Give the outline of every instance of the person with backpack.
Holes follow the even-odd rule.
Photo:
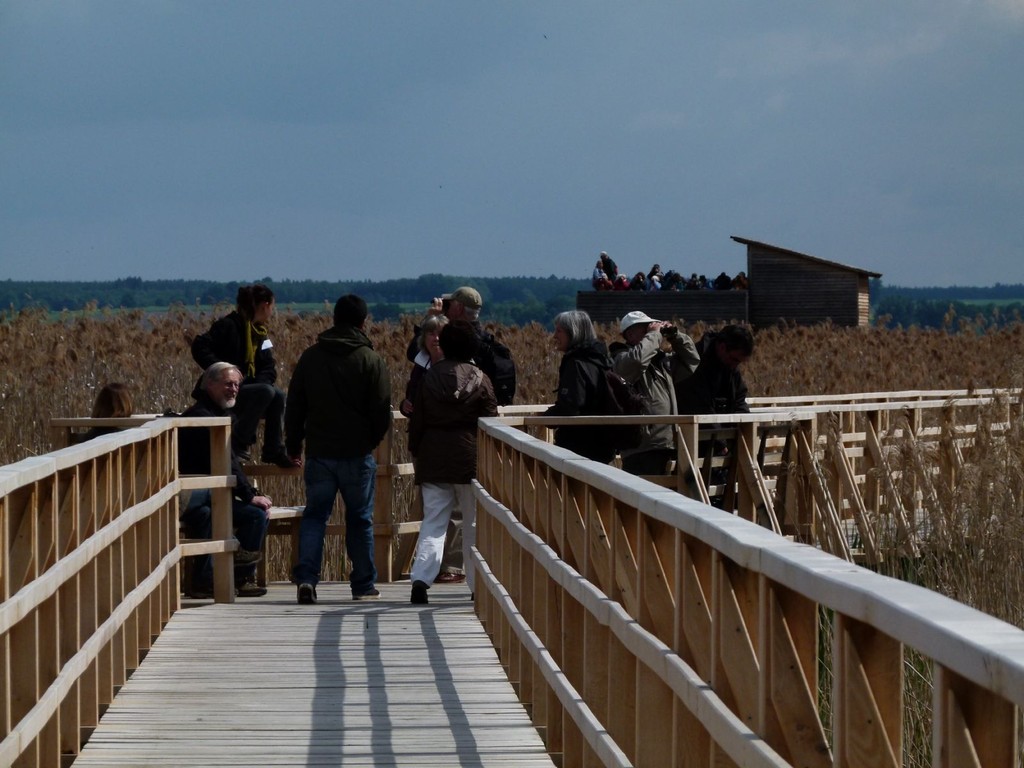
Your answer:
[[[483,302],[480,292],[470,286],[461,286],[450,294],[434,299],[426,311],[428,316],[443,314],[451,321],[464,320],[470,323],[478,340],[471,360],[490,378],[499,406],[513,404],[516,388],[516,368],[509,349],[498,341],[493,334],[482,328],[479,317]],[[414,337],[407,348],[407,357],[412,363],[419,352],[419,338],[422,329],[417,325],[414,330]]]
[[[675,387],[695,371],[701,360],[692,339],[668,322],[656,320],[639,310],[627,313],[620,321],[620,331],[628,346],[616,355],[613,365],[615,371],[630,384],[639,389],[646,401],[646,412],[650,415],[673,415],[677,413]],[[622,466],[625,471],[639,475],[665,475],[668,464],[676,455],[672,424],[645,425],[643,439],[638,447],[622,451]],[[666,342],[670,350],[663,349]]]
[[[555,403],[543,415],[558,416],[600,415],[609,413],[607,374],[612,365],[604,344],[598,340],[590,316],[580,309],[559,313],[554,319],[554,342],[557,350],[563,354],[559,369],[558,386]],[[611,429],[600,425],[565,426],[555,427],[554,443],[589,459],[607,464],[614,458],[616,447]]]

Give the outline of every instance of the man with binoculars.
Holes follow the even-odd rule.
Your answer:
[[[675,387],[689,377],[698,366],[700,359],[693,340],[670,323],[651,318],[642,311],[633,311],[626,314],[620,322],[620,331],[628,346],[616,354],[613,362],[614,370],[641,393],[647,402],[646,412],[652,415],[673,415],[678,413]],[[643,440],[639,446],[622,452],[622,466],[625,471],[639,475],[665,475],[676,454],[672,424],[645,425]],[[664,341],[668,344],[670,351],[663,349]]]

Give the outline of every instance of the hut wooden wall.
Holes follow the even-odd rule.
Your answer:
[[[750,247],[748,251],[748,274],[750,281],[749,316],[751,324],[757,327],[769,326],[782,319],[803,324],[821,323],[827,319],[840,326],[854,326],[867,323],[868,283],[866,276],[856,271],[777,251]]]
[[[593,321],[602,323],[616,322],[625,314],[634,310],[640,310],[657,319],[676,320],[687,323],[700,321],[711,323],[734,321],[743,322],[747,317],[748,291],[724,291],[707,290],[703,291],[655,291],[651,292],[627,291],[581,291],[577,293],[576,308],[587,312]]]

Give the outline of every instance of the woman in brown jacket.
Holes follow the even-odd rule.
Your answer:
[[[411,577],[413,582],[411,600],[415,605],[428,603],[427,591],[436,578],[441,566],[446,532],[451,512],[457,507],[463,514],[462,545],[467,581],[472,593],[474,586],[474,574],[469,550],[475,543],[475,503],[471,483],[476,474],[476,439],[478,418],[497,415],[497,404],[491,381],[471,360],[477,345],[475,330],[466,321],[454,321],[441,330],[440,343],[445,358],[427,371],[417,392],[409,428],[409,448],[415,459],[415,482],[420,485],[423,502],[423,515]]]

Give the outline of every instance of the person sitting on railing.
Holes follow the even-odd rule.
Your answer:
[[[620,331],[629,347],[615,356],[613,365],[616,372],[628,382],[638,388],[647,402],[647,412],[651,415],[672,415],[676,413],[675,385],[689,376],[697,368],[699,357],[692,339],[668,322],[655,320],[641,311],[633,311],[622,317]],[[643,440],[639,447],[622,451],[622,467],[625,471],[639,475],[659,475],[666,474],[669,461],[675,457],[675,443],[672,424],[645,425]],[[663,342],[669,343],[671,351],[662,350]]]
[[[235,408],[237,423],[232,435],[233,449],[243,460],[248,461],[250,448],[255,443],[260,420],[264,420],[264,436],[260,462],[287,468],[297,466],[287,455],[283,441],[284,391],[275,386],[277,371],[267,327],[276,307],[273,291],[265,285],[255,284],[238,288],[236,310],[213,323],[209,331],[195,337],[191,346],[192,357],[204,370],[213,363],[223,361],[237,365],[244,377]],[[194,397],[201,387],[197,384]]]
[[[590,316],[583,310],[569,310],[555,316],[553,338],[557,350],[563,354],[559,368],[558,385],[555,404],[546,411],[544,415],[557,416],[599,415],[606,412],[607,387],[604,373],[612,366],[604,344],[598,340]],[[614,458],[615,450],[609,430],[601,425],[565,426],[557,426],[554,431],[554,443],[589,459],[607,464]]]
[[[261,551],[269,520],[268,511],[272,505],[271,499],[263,494],[248,481],[237,455],[231,450],[231,471],[237,483],[233,489],[232,520],[240,548],[234,553],[235,577],[238,597],[258,597],[266,594],[266,589],[256,584],[255,565],[261,558]],[[215,417],[232,416],[243,374],[231,363],[215,362],[205,369],[195,403],[181,415],[187,417]],[[211,471],[211,451],[209,429],[191,427],[179,429],[178,440],[179,470],[181,474],[209,475]],[[180,520],[190,538],[210,539],[212,534],[211,492],[207,490],[191,490],[182,493]],[[198,558],[187,591],[192,598],[208,598],[212,596],[212,560],[208,554]]]
[[[476,345],[474,329],[468,322],[456,320],[441,329],[440,343],[445,358],[427,372],[417,393],[409,428],[409,449],[415,460],[415,483],[420,486],[423,502],[423,517],[410,576],[412,582],[411,603],[428,604],[427,592],[440,571],[447,528],[452,509],[459,507],[463,516],[462,537],[463,559],[470,591],[474,591],[475,579],[471,551],[475,543],[475,502],[471,481],[476,477],[477,457],[477,423],[479,418],[497,415],[497,402],[490,379],[471,362]]]
[[[117,418],[130,417],[133,412],[133,405],[130,392],[125,384],[118,382],[111,382],[103,387],[97,395],[91,414],[91,418]],[[79,438],[78,442],[82,442],[104,435],[119,431],[119,427],[107,426],[97,426],[90,429]]]

